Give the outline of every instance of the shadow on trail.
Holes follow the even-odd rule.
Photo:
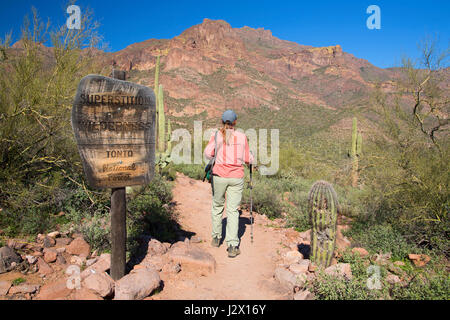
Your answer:
[[[250,225],[250,219],[245,217],[239,217],[238,237],[240,240],[244,234],[246,230],[246,225]],[[221,244],[225,241],[226,233],[227,218],[226,217],[222,219],[222,237]]]

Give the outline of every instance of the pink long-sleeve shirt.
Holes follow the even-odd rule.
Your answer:
[[[217,134],[217,155],[213,169],[213,173],[221,177],[238,178],[244,177],[244,170],[243,163],[250,164],[248,163],[253,163],[254,159],[252,154],[250,153],[247,138],[244,133],[231,129],[227,130],[232,130],[232,134],[229,139],[229,144],[224,144],[223,136],[220,131]],[[215,136],[215,131],[211,136],[209,142],[204,151],[205,156],[209,159],[214,158]]]

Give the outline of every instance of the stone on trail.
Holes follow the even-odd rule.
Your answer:
[[[297,263],[292,264],[289,266],[289,270],[296,274],[305,273],[308,271],[310,263],[310,261],[309,259],[306,259],[302,260]]]
[[[104,297],[110,296],[114,291],[114,285],[115,287],[114,281],[109,275],[104,272],[102,273],[95,273],[90,275],[83,280],[82,286],[91,290],[95,292],[101,296]]]
[[[168,257],[174,262],[180,264],[182,269],[195,272],[200,273],[200,275],[207,275],[215,272],[216,268],[216,262],[213,256],[207,252],[195,246],[192,246],[183,242],[176,242],[171,248],[168,253]]]
[[[88,257],[90,252],[90,246],[83,238],[79,237],[75,239],[66,247],[67,254],[68,253],[72,255],[77,255],[85,257]]]
[[[48,263],[51,263],[56,261],[57,257],[57,251],[55,250],[46,250],[44,253],[44,261]]]
[[[296,263],[298,263],[303,259],[303,255],[297,250],[287,251],[284,257],[284,262],[289,265]]]
[[[3,246],[5,247],[0,248],[0,274],[3,273],[10,271],[13,267],[11,266],[14,264],[16,265],[22,261],[22,258],[18,255],[17,255],[13,249],[7,246]]]
[[[72,239],[70,238],[66,238],[67,237],[63,238],[56,238],[56,245],[59,246],[65,246],[69,245],[72,241]]]
[[[47,236],[43,239],[43,247],[45,248],[49,248],[55,246],[56,242],[56,240],[54,238]]]
[[[2,296],[6,295],[11,287],[12,283],[9,281],[0,281],[0,296]]]
[[[38,269],[39,273],[42,275],[48,275],[54,272],[54,271],[51,266],[46,263],[40,256],[37,261]]]
[[[277,268],[275,271],[275,278],[285,289],[291,291],[289,292],[293,292],[295,288],[303,288],[304,285],[306,281],[306,275],[304,274],[295,274],[290,271],[283,268]]]
[[[342,277],[342,276],[349,280],[353,279],[352,278],[352,273],[351,269],[350,264],[346,263],[338,263],[335,265],[333,265],[325,269],[324,272],[329,275],[337,277]]]
[[[73,293],[69,298],[69,300],[103,300],[103,298],[99,296],[99,295],[88,289],[83,287],[81,288],[76,290],[75,289]]]
[[[88,276],[95,273],[102,273],[110,269],[111,263],[111,255],[108,253],[103,253],[105,254],[101,254],[97,261],[92,265],[85,269],[81,274],[81,278],[84,279]]]
[[[56,238],[60,236],[60,232],[58,231],[53,231],[55,232],[48,233],[47,236],[52,238]]]
[[[23,284],[15,286],[14,286],[9,290],[9,294],[26,293],[34,293],[38,291],[40,286],[41,285],[31,284]]]
[[[150,295],[154,290],[160,286],[160,278],[158,272],[153,269],[149,268],[140,268],[133,270],[127,275],[122,278],[116,282],[115,287],[115,295],[114,300],[141,300]]]
[[[167,252],[167,247],[156,239],[151,239],[148,243],[147,255],[161,255]]]
[[[63,300],[67,299],[70,294],[71,294],[73,290],[68,288],[67,285],[67,278],[63,278],[59,280],[58,281],[46,284],[42,286],[37,296],[36,297],[37,300]]]
[[[314,296],[310,291],[306,290],[302,291],[300,291],[295,294],[293,299],[296,300],[314,300]]]
[[[86,258],[83,256],[79,256],[73,255],[75,256],[71,256],[70,261],[71,264],[75,264],[76,265],[81,266],[86,262]]]

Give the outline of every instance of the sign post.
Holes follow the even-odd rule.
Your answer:
[[[111,78],[98,75],[88,75],[81,80],[77,90],[72,110],[72,126],[74,131],[87,180],[90,186],[96,188],[112,188],[111,197],[111,276],[114,280],[118,280],[125,275],[126,258],[126,197],[125,186],[148,184],[153,176],[154,172],[155,152],[155,96],[152,90],[144,86],[125,81],[125,72],[114,70]]]

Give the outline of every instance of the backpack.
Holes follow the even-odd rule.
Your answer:
[[[216,131],[215,134],[214,143],[215,141],[214,152],[214,156],[209,162],[206,166],[204,170],[205,170],[205,175],[203,179],[204,182],[206,178],[210,184],[211,182],[212,184],[212,172],[217,154],[217,135],[218,131]]]

